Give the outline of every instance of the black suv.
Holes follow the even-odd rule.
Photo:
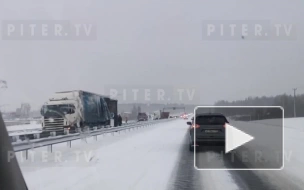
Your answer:
[[[200,114],[196,115],[195,124],[194,122],[194,118],[192,118],[192,122],[187,122],[188,125],[190,125],[189,132],[189,147],[190,151],[194,151],[194,146],[198,147],[200,144],[212,142],[213,143],[220,143],[224,145],[225,145],[225,123],[229,123],[227,119],[223,114],[213,113],[207,113],[203,114]],[[194,131],[195,129],[196,137],[196,144],[194,144]]]

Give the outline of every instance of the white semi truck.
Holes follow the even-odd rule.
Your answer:
[[[43,117],[42,122],[42,126],[44,131],[60,131],[65,129],[65,128],[74,130],[79,129],[86,127],[105,126],[109,126],[111,122],[111,119],[117,118],[117,100],[111,99],[107,96],[100,95],[84,91],[78,90],[74,90],[76,91],[57,92],[42,106],[41,110],[41,114]],[[118,122],[114,122],[115,124]]]

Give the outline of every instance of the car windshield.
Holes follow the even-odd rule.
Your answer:
[[[198,116],[197,118],[196,116],[196,120],[195,122],[200,125],[224,125],[227,121],[225,117],[223,116]]]

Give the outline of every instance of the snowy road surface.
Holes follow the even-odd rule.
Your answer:
[[[179,189],[195,190],[204,189],[217,190],[227,189],[231,190],[256,189],[266,190],[271,189],[275,190],[280,189],[302,189],[304,183],[303,174],[304,165],[302,157],[303,153],[301,145],[304,145],[302,138],[304,132],[300,125],[304,124],[304,119],[298,119],[297,121],[290,119],[285,119],[285,149],[293,152],[292,155],[285,158],[285,168],[280,171],[199,171],[194,169],[194,158],[193,153],[189,152],[188,145],[186,120],[177,120],[159,124],[124,133],[116,134],[112,137],[111,133],[99,138],[97,142],[92,138],[87,139],[87,142],[81,141],[75,142],[71,148],[67,148],[65,143],[57,145],[53,148],[54,153],[47,153],[46,148],[41,148],[34,150],[35,155],[31,155],[29,160],[23,160],[18,152],[18,159],[30,190],[31,189],[71,189],[75,190],[81,189],[134,190],[174,190]],[[203,163],[205,158],[211,154],[216,158],[217,152],[216,147],[212,147],[212,151],[197,152]],[[217,162],[227,167],[238,163],[237,162],[231,163],[225,158]]]

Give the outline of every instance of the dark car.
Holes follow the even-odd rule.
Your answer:
[[[147,121],[148,119],[148,117],[146,113],[138,113],[138,115],[137,120],[140,121]]]
[[[193,122],[187,122],[188,125],[190,125],[189,132],[189,147],[190,151],[194,151],[194,146],[198,147],[204,143],[215,143],[225,145],[225,123],[229,123],[227,119],[223,114],[212,113],[209,113],[205,114],[200,114],[196,115],[195,124],[193,120],[191,121]],[[194,131],[195,129],[196,137],[196,144],[194,144]]]

